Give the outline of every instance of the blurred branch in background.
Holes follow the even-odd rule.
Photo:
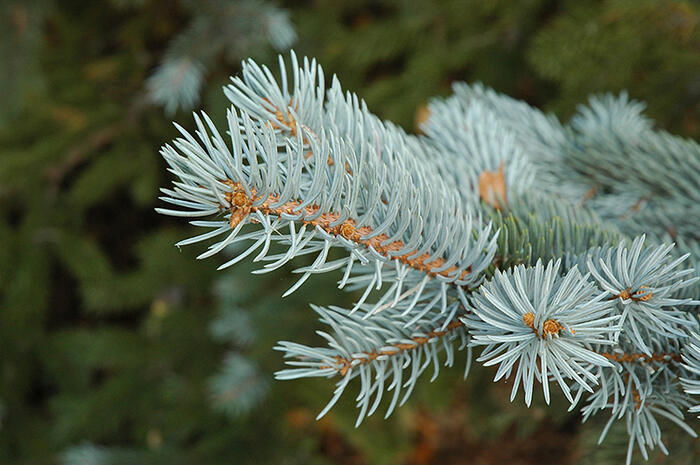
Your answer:
[[[162,61],[147,82],[149,96],[155,102],[165,107],[166,113],[171,115],[179,108],[186,110],[192,109],[198,101],[206,70],[212,66],[219,57],[223,56],[227,64],[232,65],[252,50],[260,49],[268,43],[275,49],[280,51],[290,48],[296,37],[296,32],[289,19],[289,12],[275,7],[271,2],[260,0],[242,0],[234,2],[227,0],[208,0],[202,1],[182,0],[181,3],[191,16],[188,25],[171,40]]]
[[[41,91],[45,83],[39,65],[39,51],[43,41],[43,24],[52,4],[51,0],[33,0],[28,2],[7,1],[0,4],[0,29],[2,36],[0,40],[0,81],[2,88],[0,95],[0,126],[16,115],[20,110],[28,94]]]

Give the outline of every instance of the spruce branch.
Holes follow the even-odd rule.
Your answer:
[[[697,396],[700,395],[700,381],[698,378],[700,375],[700,336],[696,331],[690,334],[690,341],[685,347],[682,356],[682,366],[686,371],[680,379],[684,391],[688,394]],[[688,410],[692,413],[700,412],[700,405],[696,404]]]
[[[589,396],[587,405],[582,408],[584,422],[593,415],[602,411],[609,411],[610,417],[600,435],[598,443],[602,443],[611,427],[615,421],[624,419],[629,437],[626,464],[630,464],[635,443],[644,458],[648,459],[648,450],[657,447],[665,454],[669,454],[662,440],[662,431],[658,423],[659,419],[669,420],[684,430],[692,437],[697,437],[695,431],[685,422],[683,413],[691,404],[688,397],[681,389],[677,377],[670,369],[677,363],[675,357],[665,357],[640,358],[630,362],[615,362],[612,368],[599,368],[598,377],[601,381],[599,389]]]
[[[244,68],[243,77],[227,88],[227,95],[240,106],[240,116],[233,106],[227,113],[231,150],[206,114],[195,116],[198,140],[178,125],[183,137],[164,147],[162,153],[179,179],[173,190],[165,189],[163,200],[188,210],[157,209],[162,213],[178,216],[217,216],[223,213],[227,221],[192,221],[195,226],[208,227],[210,231],[179,243],[185,245],[227,234],[225,239],[211,246],[200,258],[212,256],[230,244],[243,240],[255,240],[252,246],[220,267],[230,266],[261,248],[254,261],[265,259],[272,238],[290,244],[287,252],[261,271],[272,271],[300,254],[318,252],[317,260],[304,273],[294,290],[312,274],[345,267],[347,275],[356,261],[375,264],[376,271],[369,287],[382,287],[382,265],[393,261],[399,264],[396,276],[406,276],[409,268],[451,286],[476,285],[482,278],[482,271],[490,264],[495,248],[495,239],[490,226],[472,218],[472,213],[441,185],[434,169],[412,169],[416,162],[407,146],[412,140],[396,128],[387,126],[371,115],[365,117],[354,97],[345,100],[337,82],[328,95],[327,107],[336,114],[343,105],[346,113],[356,112],[356,117],[345,122],[322,127],[324,90],[316,80],[323,72],[308,60],[302,69],[295,67],[293,90],[277,86],[269,71],[248,63]],[[343,247],[350,251],[348,258],[329,265],[325,262],[330,247]],[[238,236],[243,226],[254,222],[262,230]],[[368,146],[362,135],[365,130],[381,144]],[[347,142],[354,134],[358,145]],[[291,102],[304,113],[286,105]],[[278,233],[287,226],[290,234]]]
[[[677,291],[697,281],[697,277],[686,278],[693,274],[693,269],[677,269],[688,255],[673,260],[669,253],[674,244],[644,248],[645,236],[640,236],[634,240],[630,247],[623,243],[614,248],[600,248],[589,253],[587,260],[588,269],[601,288],[609,292],[612,300],[616,301],[617,312],[621,315],[625,334],[637,349],[650,356],[652,351],[647,341],[652,341],[662,338],[687,338],[687,330],[698,324],[688,318],[686,313],[676,307],[691,303],[690,299],[677,299],[672,297]]]
[[[592,350],[593,345],[615,344],[620,329],[618,323],[620,317],[611,314],[611,303],[605,299],[606,294],[599,292],[593,284],[574,267],[563,278],[559,273],[561,263],[550,261],[546,267],[539,260],[534,268],[516,267],[504,273],[497,271],[493,279],[481,287],[481,291],[473,296],[474,313],[479,319],[465,319],[475,345],[486,345],[478,360],[486,365],[499,365],[494,381],[510,376],[515,368],[515,377],[510,401],[514,399],[521,384],[524,390],[526,405],[531,404],[535,378],[542,383],[546,403],[550,401],[549,378],[555,379],[569,401],[575,403],[565,379],[571,379],[590,392],[597,380],[590,370],[594,366],[612,366],[606,358]]]
[[[352,379],[360,377],[360,392],[356,398],[359,411],[356,425],[377,410],[385,391],[394,391],[384,417],[389,416],[397,406],[403,405],[408,399],[421,375],[432,366],[433,370],[432,381],[439,373],[439,352],[445,352],[445,366],[453,366],[455,351],[464,349],[468,343],[468,334],[457,313],[446,317],[436,310],[408,324],[410,319],[394,306],[368,320],[364,319],[366,308],[356,313],[336,307],[326,308],[311,306],[319,315],[322,322],[331,327],[332,333],[321,331],[316,332],[328,341],[329,348],[311,347],[291,342],[282,341],[275,349],[285,352],[286,363],[294,367],[276,372],[277,379],[294,379],[304,377],[340,377],[333,397],[319,414],[318,419],[326,414],[341,396]],[[471,358],[471,349],[467,347],[468,356],[464,377],[468,374]],[[450,305],[455,309],[460,307],[459,301]]]
[[[335,76],[327,89],[323,71],[314,61],[291,56],[291,71],[280,56],[278,77],[249,59],[224,92],[230,102],[225,139],[207,115],[196,116],[194,135],[177,125],[182,136],[160,150],[176,179],[161,199],[176,208],[158,208],[160,213],[187,218],[206,232],[179,242],[179,246],[215,240],[198,258],[211,257],[236,244],[249,242],[219,268],[226,268],[250,256],[264,265],[254,273],[271,272],[298,256],[313,255],[312,263],[294,270],[302,276],[284,295],[294,292],[313,274],[340,271],[339,288],[363,291],[353,308],[311,306],[330,330],[316,332],[329,344],[325,348],[284,341],[274,348],[283,352],[289,368],[277,372],[278,379],[320,377],[336,379],[336,392],[319,416],[329,412],[353,379],[359,378],[358,423],[377,410],[386,392],[394,391],[386,415],[407,401],[421,375],[432,365],[437,376],[440,352],[449,367],[457,350],[466,350],[469,365],[473,348],[480,347],[479,363],[498,366],[495,380],[515,375],[511,401],[522,385],[526,404],[531,405],[535,381],[542,384],[545,400],[550,403],[550,382],[556,382],[573,408],[586,395],[583,419],[605,410],[612,414],[601,441],[615,420],[625,418],[629,436],[628,462],[636,444],[644,457],[656,446],[666,453],[657,419],[666,418],[694,435],[682,416],[697,392],[697,316],[688,311],[697,306],[697,238],[684,223],[677,225],[678,249],[657,226],[679,214],[678,204],[690,209],[699,190],[673,166],[680,186],[671,188],[668,176],[654,177],[653,170],[694,156],[696,144],[655,131],[641,113],[643,107],[625,97],[593,99],[569,125],[480,85],[455,85],[455,96],[431,102],[422,136],[412,136],[373,115],[356,95],[344,92]],[[595,185],[584,180],[583,151],[588,146],[595,155],[605,148]],[[630,180],[629,157],[641,152],[647,171]],[[632,186],[628,192],[611,188],[613,177]],[[331,249],[344,250],[345,255],[329,261]],[[639,218],[650,218],[648,240]],[[273,240],[287,249],[271,254]],[[670,152],[653,161],[658,150]],[[616,178],[604,172],[614,168]]]

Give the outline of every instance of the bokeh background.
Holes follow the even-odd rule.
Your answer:
[[[623,461],[627,439],[624,429],[613,430],[602,448],[595,447],[601,423],[585,424],[558,398],[549,409],[540,400],[531,408],[508,402],[509,385],[492,383],[493,371],[476,367],[464,383],[460,363],[430,384],[424,381],[408,404],[386,421],[376,414],[356,429],[351,395],[320,422],[313,419],[331,396],[333,384],[325,381],[275,382],[272,374],[283,366],[281,355],[271,350],[278,339],[314,342],[317,325],[307,303],[347,305],[354,297],[334,290],[334,277],[317,277],[280,303],[281,295],[290,284],[292,266],[270,276],[252,276],[249,262],[222,273],[214,270],[224,259],[194,260],[202,245],[179,250],[172,244],[194,232],[184,222],[154,214],[159,188],[170,182],[157,148],[178,135],[170,120],[192,129],[191,109],[203,108],[221,122],[227,102],[220,90],[245,56],[276,67],[276,54],[290,47],[321,62],[328,76],[337,74],[346,89],[358,93],[375,113],[413,132],[429,97],[449,94],[451,81],[479,81],[566,119],[591,93],[628,91],[633,98],[648,102],[648,114],[663,128],[685,137],[700,137],[700,7],[693,1],[416,0],[348,1],[189,0],[0,1],[0,463],[23,465],[207,464],[617,464]],[[668,430],[673,464],[700,464],[699,444]]]

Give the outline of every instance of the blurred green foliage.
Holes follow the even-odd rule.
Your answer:
[[[362,464],[427,463],[619,463],[615,455],[594,451],[598,425],[579,426],[578,417],[556,406],[529,408],[507,402],[508,385],[491,383],[491,371],[475,368],[469,383],[461,383],[459,370],[448,371],[432,385],[422,386],[409,404],[387,421],[375,416],[354,430],[354,406],[348,400],[319,423],[312,420],[330,394],[329,382],[274,383],[271,374],[282,366],[281,357],[270,349],[277,339],[303,339],[315,320],[306,303],[339,303],[331,281],[318,277],[279,305],[280,294],[290,285],[289,271],[269,277],[251,277],[249,264],[217,275],[215,262],[195,262],[196,246],[179,250],[171,244],[192,233],[177,222],[155,214],[158,187],[166,184],[165,166],[156,150],[177,134],[160,108],[148,103],[145,83],[171,42],[189,22],[188,10],[166,0],[93,2],[5,1],[0,9],[0,304],[0,462],[11,464],[206,463]],[[699,6],[689,1],[614,0],[606,1],[371,1],[292,0],[278,3],[289,10],[298,34],[297,53],[317,57],[329,74],[337,73],[346,88],[358,93],[376,113],[412,130],[417,109],[434,95],[446,95],[453,80],[479,81],[565,117],[590,93],[628,89],[632,97],[649,102],[649,115],[670,131],[690,137],[700,136],[700,38],[698,32]],[[202,104],[211,113],[223,117],[222,84],[237,71],[222,57],[209,69]],[[235,383],[251,379],[266,386],[243,407]],[[247,51],[260,62],[275,63],[271,47]],[[698,445],[674,455],[675,463],[692,463]],[[230,360],[243,360],[256,376],[242,376]],[[192,120],[179,112],[175,118],[188,127]]]

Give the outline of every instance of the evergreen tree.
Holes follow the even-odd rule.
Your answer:
[[[573,410],[581,401],[584,420],[603,411],[610,417],[600,437],[601,442],[614,421],[624,419],[628,433],[627,464],[636,446],[644,457],[655,447],[668,454],[658,421],[669,420],[696,437],[684,418],[698,389],[700,339],[695,307],[700,304],[700,278],[684,262],[691,256],[700,228],[700,145],[655,129],[641,113],[643,106],[623,95],[593,97],[565,127],[558,119],[480,85],[455,84],[455,96],[432,102],[419,138],[375,117],[355,94],[344,92],[335,76],[327,88],[321,66],[292,54],[289,68],[280,57],[279,77],[249,59],[224,92],[229,102],[225,139],[207,114],[195,115],[196,131],[192,134],[177,125],[182,136],[160,150],[176,180],[160,199],[172,206],[157,209],[158,213],[187,218],[204,232],[176,243],[183,246],[219,238],[197,257],[207,259],[234,245],[246,244],[218,267],[224,270],[249,256],[264,265],[255,272],[270,273],[298,256],[313,255],[313,263],[294,270],[301,276],[283,295],[294,293],[312,275],[341,270],[338,288],[361,289],[363,294],[351,308],[311,306],[328,328],[318,332],[328,347],[282,341],[277,346],[291,367],[276,373],[279,380],[318,377],[337,379],[334,396],[317,417],[324,416],[355,378],[359,378],[357,425],[378,409],[385,394],[389,397],[386,416],[408,399],[422,373],[432,367],[435,380],[441,362],[452,367],[456,350],[467,350],[466,378],[474,348],[484,346],[476,361],[498,368],[494,380],[512,378],[511,402],[522,388],[526,405],[531,405],[536,382],[541,384],[545,403],[551,403],[550,383],[560,388]],[[229,371],[254,376],[253,368],[233,359]],[[278,253],[269,248],[274,241],[287,249]],[[328,255],[333,248],[346,250],[339,258]],[[684,241],[675,250],[671,235]]]
[[[210,263],[195,263],[193,247],[173,248],[172,244],[199,229],[154,213],[157,188],[170,181],[156,147],[178,134],[162,113],[169,105],[188,132],[197,127],[181,110],[206,107],[219,127],[227,125],[220,87],[240,71],[237,59],[246,55],[268,65],[296,32],[295,49],[317,58],[381,115],[412,131],[416,114],[432,95],[449,95],[452,81],[483,81],[486,85],[567,119],[587,94],[626,89],[634,99],[647,100],[654,127],[698,138],[697,5],[687,1],[649,2],[532,0],[527,2],[352,0],[266,1],[110,0],[101,2],[12,0],[0,2],[0,310],[0,464],[98,463],[312,463],[317,464],[534,463],[621,463],[628,439],[624,421],[612,423],[603,448],[594,446],[607,419],[597,414],[581,426],[579,413],[566,413],[567,400],[552,390],[550,409],[536,394],[529,409],[522,402],[504,403],[511,387],[490,381],[495,372],[474,363],[467,383],[461,383],[462,370],[443,370],[433,383],[417,383],[409,401],[386,421],[374,414],[354,429],[356,414],[353,397],[344,395],[321,421],[312,421],[334,389],[325,379],[280,383],[272,379],[284,362],[272,348],[278,339],[292,339],[309,346],[319,345],[311,303],[351,308],[365,290],[340,295],[332,284],[343,275],[327,273],[309,280],[280,304],[279,298],[298,275],[291,270],[314,263],[307,254],[264,278],[249,279],[253,255],[219,274]],[[649,225],[649,237],[669,234],[697,265],[698,247],[681,206],[683,189],[660,177],[653,199],[640,193],[640,187],[610,159],[605,170],[618,178],[597,177],[581,151],[569,159],[592,194],[585,204],[619,229],[576,229],[575,234],[601,234],[600,242],[615,243],[619,234],[634,236],[640,218]],[[512,263],[534,264],[543,250],[561,251],[532,240],[560,221],[517,223],[502,212],[492,212],[493,229],[515,228],[518,236],[498,246]],[[663,428],[674,463],[696,463],[700,452],[680,428]],[[192,79],[156,82],[159,71],[172,59],[186,59],[200,71],[198,91]],[[634,207],[638,198],[641,216],[649,205],[663,216],[616,219],[610,202]],[[695,354],[689,345],[680,363],[692,370]],[[531,204],[510,195],[507,207],[528,209]],[[592,138],[585,149],[603,153],[607,146]],[[456,350],[454,364],[464,366],[468,352]],[[691,376],[681,379],[689,392],[697,388]],[[342,258],[342,250],[330,249],[329,260]],[[658,153],[644,148],[644,160]],[[682,298],[696,298],[687,286]],[[533,252],[523,251],[522,243],[531,243]]]

